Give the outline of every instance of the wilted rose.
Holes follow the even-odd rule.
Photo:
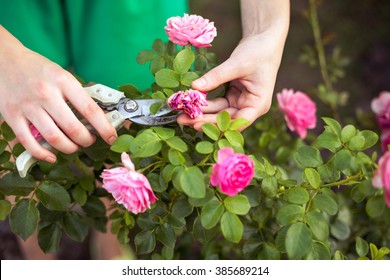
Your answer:
[[[291,89],[283,89],[282,92],[277,94],[278,105],[280,109],[285,113],[285,118],[287,125],[291,131],[296,131],[303,140],[307,134],[307,129],[311,129],[315,128],[317,119],[316,118],[316,104],[304,93],[299,91],[295,92]]]
[[[372,183],[374,187],[379,188],[383,188],[384,190],[384,195],[387,206],[390,207],[390,151],[387,151],[379,160],[378,169],[376,170],[372,179]]]
[[[151,207],[152,204],[157,201],[149,182],[147,178],[142,174],[135,171],[135,167],[127,153],[122,153],[121,157],[124,167],[118,167],[110,169],[105,169],[100,176],[103,178],[103,187],[112,194],[117,203],[122,204],[126,209],[135,214],[144,212]]]
[[[212,46],[210,44],[216,36],[217,32],[213,22],[210,22],[209,20],[197,15],[191,15],[185,14],[183,18],[178,16],[169,18],[167,21],[167,26],[164,28],[169,37],[169,40],[178,45],[183,46],[190,44],[196,47],[200,48]]]
[[[380,93],[378,97],[373,99],[371,103],[371,107],[372,111],[376,114],[376,118],[378,123],[382,130],[383,129],[390,129],[390,92],[384,91]]]
[[[175,110],[182,111],[189,116],[194,119],[203,116],[203,113],[200,107],[203,106],[207,106],[206,94],[200,91],[191,89],[184,91],[180,91],[170,96],[167,102],[170,107]]]
[[[210,181],[211,185],[215,186],[219,186],[221,191],[222,192],[229,196],[233,196],[240,192],[249,185],[254,176],[254,161],[244,154],[234,153],[233,149],[229,147],[225,147],[218,151],[218,159],[217,163],[213,166],[212,173],[210,177]]]

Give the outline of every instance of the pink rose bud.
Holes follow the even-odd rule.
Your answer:
[[[379,94],[379,97],[373,99],[371,103],[371,107],[372,111],[376,114],[376,118],[378,123],[382,130],[383,129],[390,129],[390,92],[389,92],[384,91]]]
[[[209,47],[214,38],[217,34],[216,28],[214,27],[214,23],[209,21],[209,20],[197,15],[191,15],[185,14],[183,18],[178,16],[169,18],[167,21],[167,25],[165,29],[170,41],[181,46],[186,46],[184,45],[190,44],[198,48]]]
[[[135,167],[127,153],[122,153],[121,157],[124,167],[118,167],[110,169],[105,169],[100,176],[103,178],[103,186],[107,191],[111,193],[116,202],[123,205],[126,209],[135,214],[144,212],[152,206],[150,205],[154,203],[158,200],[155,196],[148,180],[144,175],[135,171]]]
[[[31,123],[29,127],[32,134],[34,138],[38,141],[42,140],[43,138],[39,131],[38,132],[37,128],[32,124]]]
[[[378,169],[376,170],[372,179],[372,183],[374,187],[379,188],[383,188],[384,190],[385,196],[385,200],[388,207],[390,207],[390,153],[388,150],[379,160]]]
[[[282,93],[277,93],[277,97],[279,109],[285,113],[285,119],[287,123],[288,128],[292,131],[296,131],[301,138],[304,139],[307,133],[307,129],[311,129],[315,128],[316,124],[316,105],[305,93],[298,91],[294,93],[293,90],[282,89]]]
[[[191,89],[184,91],[180,91],[170,96],[167,102],[169,106],[173,109],[178,111],[182,111],[193,119],[203,116],[203,113],[200,107],[203,106],[207,106],[206,94],[200,91]]]
[[[214,164],[210,178],[211,185],[215,186],[219,186],[221,191],[222,192],[229,196],[235,196],[249,185],[252,180],[254,176],[254,161],[244,154],[234,153],[233,149],[229,147],[225,147],[218,151],[218,160],[216,164]]]

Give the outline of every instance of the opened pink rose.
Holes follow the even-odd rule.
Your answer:
[[[219,186],[221,192],[229,196],[234,196],[243,190],[249,185],[252,180],[254,176],[254,162],[247,155],[238,153],[234,153],[233,149],[229,147],[225,147],[218,151],[218,159],[217,163],[213,166],[212,173],[210,177],[210,182],[212,186]]]
[[[283,89],[282,92],[277,94],[277,97],[279,109],[285,113],[285,118],[288,128],[292,131],[296,131],[300,137],[300,138],[304,139],[307,134],[307,129],[311,129],[315,128],[317,119],[316,118],[316,104],[304,93],[299,91],[295,92],[291,89]]]
[[[380,93],[378,97],[373,99],[371,103],[371,107],[372,111],[376,114],[376,119],[382,131],[381,132],[381,144],[383,152],[388,150],[388,146],[390,143],[390,92],[384,91]]]
[[[105,169],[100,176],[103,178],[103,186],[107,191],[111,193],[116,202],[123,205],[126,209],[135,214],[144,212],[151,207],[152,204],[157,201],[149,182],[147,178],[142,174],[135,171],[135,167],[127,153],[122,153],[121,158],[124,167],[118,167],[110,169]]]
[[[376,170],[372,179],[372,183],[374,187],[379,188],[383,188],[384,190],[384,194],[386,203],[389,208],[390,206],[390,151],[388,151],[380,158],[378,166],[378,169]]]
[[[180,91],[170,96],[167,102],[170,107],[175,110],[183,112],[193,119],[203,116],[203,113],[200,106],[207,106],[206,94],[200,91],[191,89],[184,91]]]
[[[169,37],[169,40],[178,45],[183,46],[190,44],[196,47],[201,48],[207,47],[211,46],[211,43],[216,36],[217,32],[213,22],[210,22],[209,20],[197,15],[191,15],[185,14],[183,18],[178,16],[169,18],[167,21],[167,26],[164,28]]]

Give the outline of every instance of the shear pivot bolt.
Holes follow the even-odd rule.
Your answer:
[[[124,107],[125,111],[129,112],[133,112],[137,110],[138,107],[136,102],[132,100],[128,100],[124,105]]]

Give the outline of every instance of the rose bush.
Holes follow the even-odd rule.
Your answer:
[[[61,238],[64,234],[77,241],[84,241],[91,228],[102,231],[112,231],[121,243],[131,247],[138,258],[169,259],[191,258],[222,259],[384,259],[390,252],[390,210],[386,207],[385,198],[388,204],[388,153],[377,163],[377,133],[367,129],[360,129],[354,124],[343,124],[330,116],[341,103],[339,98],[326,99],[330,96],[339,96],[332,84],[338,77],[332,77],[331,82],[326,79],[311,96],[330,106],[331,113],[317,121],[315,104],[307,95],[286,90],[277,96],[280,109],[275,103],[269,112],[241,134],[240,128],[248,125],[248,121],[240,118],[232,120],[227,112],[220,112],[216,124],[204,123],[201,132],[180,125],[145,127],[136,124],[120,129],[118,139],[110,147],[100,139],[92,146],[70,155],[59,154],[56,164],[41,162],[34,166],[26,178],[20,178],[15,170],[13,159],[23,151],[21,144],[11,145],[15,136],[6,123],[1,124],[0,157],[1,175],[0,184],[0,219],[8,218],[12,231],[25,240],[37,230],[39,245],[45,253],[59,250]],[[216,65],[215,55],[203,47],[208,45],[216,32],[207,20],[186,15],[168,20],[167,32],[171,41],[155,40],[151,50],[141,51],[136,59],[141,64],[149,63],[155,82],[149,89],[140,90],[130,84],[119,87],[128,97],[160,99],[150,110],[157,111],[168,99],[173,107],[190,114],[200,115],[198,104],[193,104],[188,98],[192,81]],[[224,95],[224,86],[206,94],[208,98]],[[314,33],[317,47],[323,43],[320,34]],[[311,1],[310,13],[315,13],[315,1]],[[371,181],[375,172],[374,183],[377,188],[373,187]],[[319,47],[318,56],[324,55]],[[298,132],[298,137],[288,129]]]

